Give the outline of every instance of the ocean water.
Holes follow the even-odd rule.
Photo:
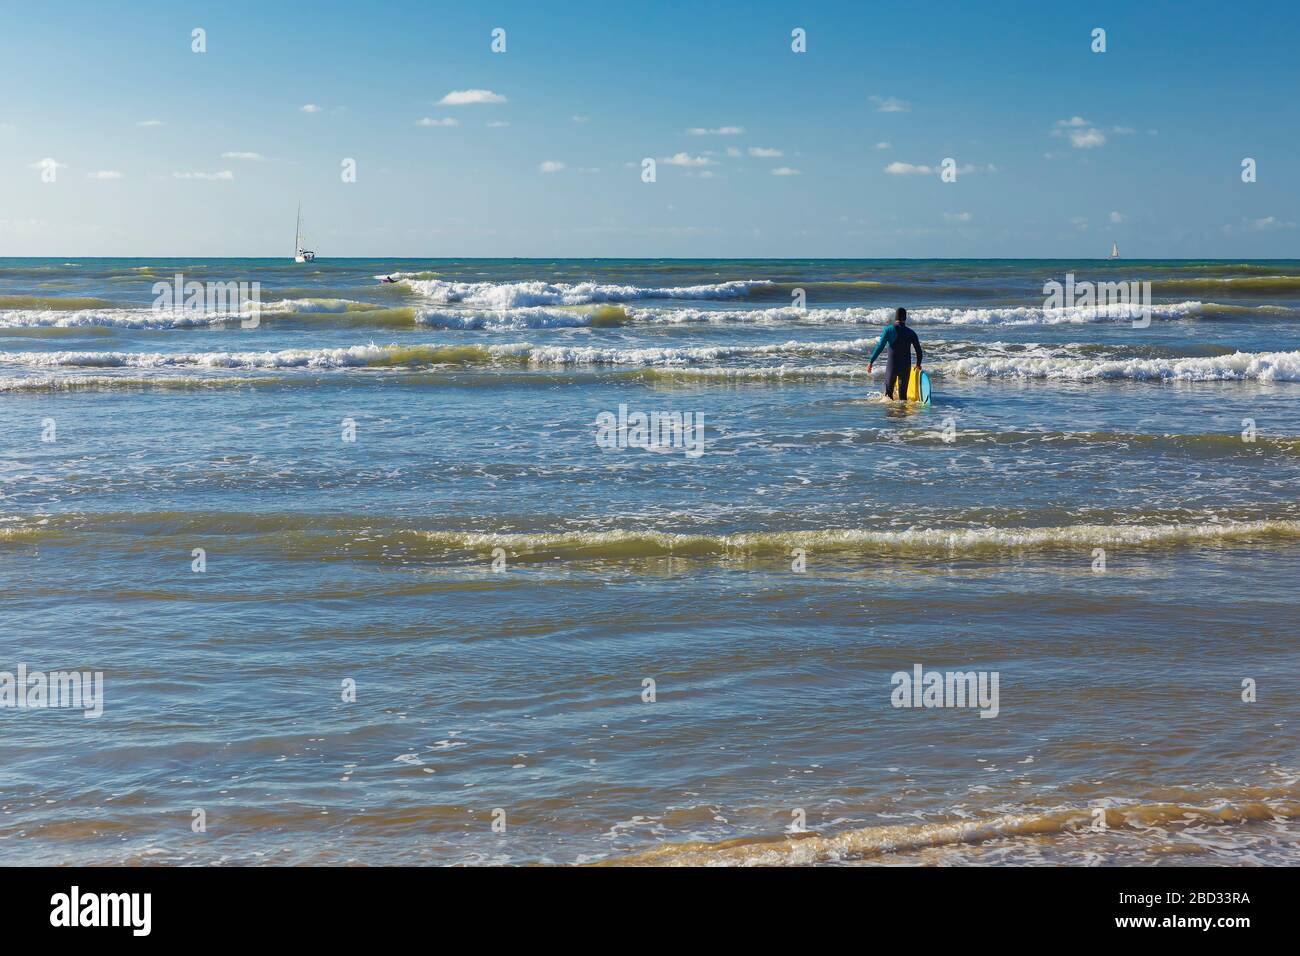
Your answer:
[[[842,260],[318,260],[0,259],[0,672],[101,671],[103,715],[67,708],[0,708],[0,863],[401,863],[1297,864],[1300,860],[1296,589],[1300,573],[1300,262]],[[866,359],[895,305],[911,308],[935,391],[930,407],[882,402]],[[980,706],[901,707],[894,675],[917,669],[996,676],[997,695]],[[1128,309],[1044,308],[1044,282],[1150,280],[1154,302],[1145,328]],[[162,301],[154,285],[182,281],[259,283],[259,321]],[[652,449],[602,441],[600,422],[621,412],[689,415],[681,442]]]

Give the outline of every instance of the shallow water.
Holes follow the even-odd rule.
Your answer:
[[[1300,262],[357,260],[6,260],[0,260],[0,669],[103,671],[104,713],[0,708],[0,862],[727,863],[1297,863],[1296,581],[1300,579]],[[895,304],[911,307],[936,393],[931,407],[883,404],[865,362]],[[702,452],[599,447],[597,417],[620,410],[702,415]],[[922,669],[997,674],[997,708],[896,708],[891,676]],[[1042,284],[1075,279],[1152,281],[1156,299],[1149,327],[1135,328],[1128,311],[1044,310]],[[177,272],[187,280],[259,282],[263,309],[255,329],[225,316],[152,305]]]

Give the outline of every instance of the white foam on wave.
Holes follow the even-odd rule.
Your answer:
[[[644,373],[657,377],[734,382],[750,381],[754,382],[822,378],[831,379],[869,377],[883,377],[882,371],[870,376],[864,363],[855,364],[819,365],[794,365],[729,367],[721,366],[673,366],[646,368]]]
[[[1130,322],[1143,316],[1143,310],[1136,306],[1078,307],[1051,309],[1028,306],[965,309],[944,307],[908,309],[909,323],[917,324],[954,325],[1039,325],[1082,324],[1098,322]],[[637,321],[679,323],[746,323],[769,324],[801,323],[824,324],[884,324],[892,321],[895,309],[891,308],[850,307],[839,309],[801,309],[785,306],[769,309],[733,310],[630,308],[628,314]],[[1198,301],[1151,305],[1151,318],[1178,319],[1194,316],[1206,310],[1207,306]]]
[[[448,308],[414,306],[414,322],[436,329],[498,331],[557,328],[585,328],[628,321],[639,324],[869,325],[882,327],[893,319],[893,308],[796,309],[788,306],[764,309],[680,308],[613,305],[641,298],[724,298],[743,294],[750,281],[706,286],[658,289],[590,284],[556,286],[543,283],[437,283],[442,287],[464,286],[465,294],[443,291],[444,298],[431,297]],[[208,327],[235,320],[236,315],[188,310],[160,311],[147,309],[20,310],[0,310],[0,328],[101,326],[128,329],[183,329]],[[909,317],[915,325],[990,326],[1043,326],[1100,322],[1129,322],[1141,315],[1138,309],[1080,308],[1053,310],[1024,306],[996,308],[922,308],[910,310]],[[382,312],[387,306],[347,299],[329,298],[299,298],[260,303],[263,314],[351,314],[362,324],[367,311]],[[1215,311],[1215,306],[1193,301],[1152,306],[1152,319],[1177,320]],[[609,303],[618,311],[614,313],[580,307]],[[411,280],[413,285],[432,280]],[[1256,311],[1271,314],[1266,306]]]
[[[103,351],[12,352],[0,352],[0,363],[39,368],[74,367],[107,368],[162,368],[185,367],[218,368],[336,368],[376,364],[391,355],[396,346],[380,346],[372,344],[342,348],[315,348],[257,352],[213,352],[179,353]]]
[[[462,282],[415,278],[408,274],[398,273],[400,281],[433,303],[443,304],[460,303],[496,309],[546,305],[575,305],[624,302],[646,299],[711,299],[740,297],[756,286],[771,285],[770,280],[740,280],[680,287],[648,287],[590,282],[572,284],[531,281],[508,283],[482,282]]]
[[[385,309],[390,307],[355,300],[332,298],[304,298],[244,303],[240,311],[206,311],[199,309],[110,308],[70,310],[36,309],[18,309],[0,310],[0,328],[30,328],[41,327],[58,328],[103,327],[148,330],[204,328],[237,321],[257,310],[264,314],[312,313],[337,314]]]
[[[946,363],[941,367],[944,374],[978,378],[1007,378],[1079,381],[1101,380],[1226,381],[1300,381],[1300,351],[1252,353],[1239,352],[1224,356],[1175,358],[1087,359],[1025,355],[969,358]]]
[[[237,317],[227,314],[214,314],[185,310],[161,311],[149,309],[94,309],[70,311],[46,310],[0,310],[0,328],[58,328],[103,327],[130,329],[170,329],[203,328],[233,320]]]
[[[190,374],[172,375],[150,374],[146,376],[125,374],[75,374],[58,373],[14,378],[0,378],[0,393],[49,392],[103,389],[138,388],[173,389],[214,388],[257,384],[259,379],[247,377],[223,377]]]
[[[876,344],[874,337],[838,342],[802,342],[794,340],[758,346],[731,346],[727,345],[688,347],[610,348],[583,346],[527,346],[529,362],[540,365],[619,365],[645,367],[668,367],[744,357],[761,357],[775,355],[814,355],[869,354]]]
[[[319,369],[410,364],[462,364],[469,362],[514,361],[543,366],[608,365],[643,367],[684,365],[746,356],[867,354],[874,347],[875,339],[859,339],[837,342],[790,342],[756,346],[720,346],[630,349],[562,346],[538,346],[527,342],[483,345],[428,344],[380,346],[374,343],[341,348],[312,348],[257,352],[206,352],[180,353],[104,351],[0,352],[0,364],[43,368],[68,367],[133,368],[201,367],[206,368],[304,368]]]
[[[542,367],[594,366],[694,371],[702,376],[819,375],[866,374],[866,361],[877,342],[874,336],[843,340],[817,341],[790,340],[759,345],[729,345],[626,347],[587,345],[541,345],[528,342],[467,344],[453,342],[378,345],[374,342],[349,347],[284,349],[273,351],[151,352],[121,351],[0,351],[0,363],[22,367],[179,368],[328,369],[358,367],[509,364]],[[1300,353],[1237,353],[1209,358],[1106,358],[1087,355],[1098,347],[1083,343],[1044,344],[996,342],[972,343],[931,340],[932,354],[944,354],[948,361],[928,366],[937,375],[1078,379],[1103,378],[1146,378],[1294,380],[1299,372]],[[801,366],[786,363],[765,367],[744,364],[769,359],[813,359],[830,357],[855,358],[854,366]],[[1107,350],[1123,357],[1124,349]]]
[[[373,309],[382,307],[347,299],[329,298],[301,298],[278,300],[263,303],[261,307],[263,311],[286,313],[342,313],[356,309]]]
[[[798,309],[786,306],[762,309],[624,307],[625,314],[633,323],[656,324],[752,324],[756,325],[849,324],[882,326],[892,321],[895,309],[858,307]],[[910,321],[918,325],[985,326],[1041,326],[1111,322],[1130,322],[1143,316],[1137,307],[1075,308],[1052,310],[1026,306],[994,308],[922,308],[909,310]],[[505,330],[589,327],[609,318],[598,313],[568,311],[536,305],[496,307],[491,312],[465,308],[417,309],[417,321],[434,327],[473,330]],[[1196,301],[1153,305],[1150,311],[1153,319],[1175,320],[1196,316],[1212,308]],[[589,299],[564,305],[591,304],[612,299]],[[471,299],[457,300],[472,305]]]
[[[442,329],[504,331],[553,328],[581,328],[592,326],[592,315],[541,307],[525,307],[491,312],[476,311],[465,309],[415,309],[415,321],[419,324]]]
[[[864,551],[974,552],[988,550],[1011,550],[1088,545],[1170,546],[1271,538],[1300,539],[1300,520],[1281,518],[1233,522],[1137,524],[1083,524],[1045,527],[911,528],[903,530],[879,530],[851,528],[745,532],[732,534],[697,534],[642,530],[535,533],[502,533],[459,531],[425,531],[419,533],[436,546],[477,550],[502,546],[516,554],[546,551],[635,554],[681,553],[702,555],[741,552],[786,554],[793,546],[823,550]]]

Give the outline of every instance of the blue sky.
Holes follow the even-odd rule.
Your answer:
[[[418,256],[1100,256],[1117,240],[1126,257],[1300,257],[1300,67],[1295,52],[1300,16],[1294,3],[940,4],[693,2],[321,3],[6,3],[0,52],[10,84],[0,103],[0,255],[280,256],[291,253],[295,204],[302,199],[310,240],[322,256]],[[489,90],[499,102],[440,105],[447,93]],[[956,183],[922,171],[948,156],[959,165]],[[1258,182],[1240,181],[1244,157],[1258,161]],[[807,30],[807,53],[790,51],[794,27]],[[1107,52],[1090,52],[1094,27],[1107,30]],[[640,162],[657,159],[657,182],[641,182]],[[190,52],[193,28],[206,30],[207,53]],[[491,52],[491,30],[506,30],[506,53]],[[343,159],[357,160],[357,182],[340,180]],[[55,183],[42,183],[40,163],[57,162]]]

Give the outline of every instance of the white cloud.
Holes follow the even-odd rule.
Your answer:
[[[743,155],[742,151],[736,147],[732,146],[726,148],[726,154],[728,157],[737,158]]]
[[[505,128],[511,125],[508,121],[492,121],[485,124],[489,128]]]
[[[914,164],[896,161],[884,167],[884,172],[893,175],[925,175],[942,173],[943,169],[942,163],[938,165]],[[980,172],[994,173],[998,172],[998,167],[993,164],[978,166],[971,164],[967,164],[960,166],[954,166],[953,170],[958,175],[968,175]]]
[[[42,170],[47,169],[60,169],[67,168],[66,164],[59,162],[52,158],[47,157],[29,164],[28,165],[29,168]]]
[[[135,125],[139,127],[158,127],[164,125],[163,121],[156,119],[147,119],[136,123]]]
[[[454,127],[460,124],[455,118],[441,118],[435,119],[428,117],[424,117],[416,121],[415,125],[423,127]]]
[[[869,96],[870,101],[876,105],[877,111],[886,113],[905,112],[910,110],[910,103],[894,97],[882,97],[877,95]]]
[[[1258,232],[1279,230],[1296,228],[1296,223],[1289,221],[1282,221],[1273,216],[1245,221],[1244,228],[1248,231],[1254,231]]]
[[[680,152],[670,157],[660,159],[659,162],[665,165],[687,167],[698,167],[715,165],[715,161],[705,156],[698,156],[694,157],[685,152]]]
[[[754,147],[752,146],[748,148],[748,153],[751,157],[766,158],[774,158],[783,156],[783,151],[774,148]]]
[[[695,135],[699,136],[708,135],[742,135],[745,131],[743,127],[737,126],[724,126],[715,128],[705,128],[697,127],[686,130],[691,135]]]
[[[123,178],[123,174],[115,170],[102,170],[92,172],[87,174],[87,178],[98,180],[117,180]]]
[[[1099,147],[1106,142],[1106,135],[1082,117],[1077,115],[1065,120],[1058,120],[1052,132],[1053,136],[1068,138],[1074,148],[1083,149]]]
[[[265,161],[265,157],[256,152],[226,152],[221,154],[221,158],[239,160],[258,162]]]
[[[309,103],[300,107],[300,111],[309,114],[321,112],[323,108],[315,104]]]
[[[800,175],[800,171],[790,167],[783,166],[775,168],[771,171],[772,175],[779,176],[795,176]]]
[[[199,172],[173,172],[173,177],[177,179],[190,180],[231,181],[234,177],[233,172],[225,170],[213,173]]]
[[[1116,224],[1123,223],[1126,217],[1122,212],[1117,211],[1113,211],[1108,215],[1111,222]]]
[[[437,105],[452,106],[484,104],[497,104],[507,102],[507,98],[503,95],[485,89],[468,89],[470,90],[450,91],[439,100]]]
[[[974,218],[970,212],[962,211],[964,212],[950,213],[944,213],[944,218],[949,221],[956,222],[969,222]]]
[[[1252,219],[1242,218],[1238,224],[1229,224],[1221,227],[1221,232],[1226,236],[1244,232],[1267,232],[1294,229],[1298,227],[1294,221],[1281,220],[1274,216],[1268,216],[1262,218]]]
[[[590,117],[583,115],[575,115],[571,117],[571,121],[576,124],[584,124],[589,123]]]
[[[549,174],[561,172],[566,168],[566,164],[559,161],[548,160],[542,162],[539,166],[539,171],[545,174]]]
[[[1103,145],[1106,141],[1105,134],[1094,128],[1084,130],[1070,130],[1069,137],[1072,147],[1081,149],[1092,148]]]
[[[918,165],[896,161],[884,167],[884,172],[893,175],[931,174],[937,170],[935,168],[927,165]]]
[[[1122,126],[1117,126],[1112,128],[1111,133],[1118,135],[1128,135],[1136,133],[1136,130],[1130,127]]]
[[[875,144],[874,148],[877,150],[887,150],[892,148],[892,144],[886,141],[882,141]]]
[[[1070,222],[1078,231],[1087,231],[1089,227],[1089,223],[1087,217],[1079,216],[1070,218]]]

